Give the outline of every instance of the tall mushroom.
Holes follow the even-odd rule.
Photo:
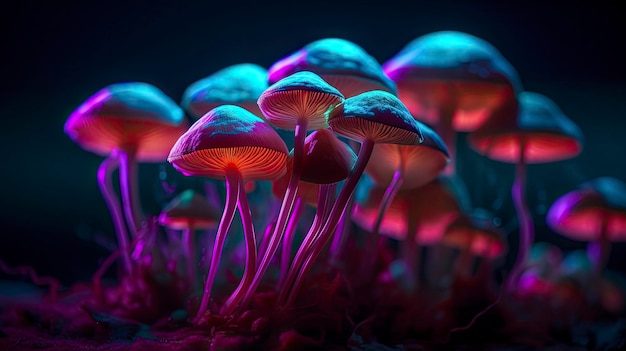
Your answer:
[[[576,240],[590,242],[590,248],[587,250],[595,271],[599,273],[604,269],[609,258],[611,242],[626,241],[626,184],[618,179],[610,177],[602,177],[593,179],[582,184],[576,189],[562,196],[553,203],[546,217],[547,224],[556,232],[571,239]]]
[[[521,90],[521,85],[516,72],[507,60],[489,43],[482,39],[466,33],[455,31],[440,31],[421,36],[408,43],[399,53],[383,64],[384,71],[397,85],[399,98],[404,102],[414,117],[432,126],[448,147],[451,161],[446,170],[446,175],[454,175],[456,162],[455,131],[473,131],[485,122],[495,108],[510,99],[514,99],[516,92]]]
[[[564,115],[555,103],[544,95],[530,92],[521,92],[518,97],[519,104],[513,103],[504,106],[496,113],[511,114],[516,114],[517,118],[515,123],[509,123],[504,119],[500,119],[495,116],[478,130],[470,134],[468,139],[470,146],[479,153],[489,158],[497,161],[516,164],[515,177],[512,189],[512,195],[519,222],[519,242],[517,259],[508,279],[508,288],[513,289],[517,284],[517,280],[525,265],[529,249],[533,242],[534,236],[533,220],[528,210],[525,197],[526,171],[527,164],[553,162],[574,157],[582,151],[583,137],[582,132],[576,124]]]
[[[285,143],[271,126],[261,118],[240,107],[232,105],[221,105],[210,111],[194,123],[188,131],[182,135],[171,150],[168,160],[177,170],[187,176],[199,176],[226,180],[226,204],[216,235],[211,263],[205,284],[202,300],[197,315],[197,321],[207,310],[213,284],[218,268],[225,239],[237,206],[239,210],[243,224],[246,247],[246,264],[243,277],[239,285],[221,309],[223,314],[231,313],[251,283],[256,266],[256,241],[249,207],[244,187],[246,180],[271,180],[280,176],[285,170],[285,164],[288,152]]]
[[[102,163],[98,172],[99,185],[113,218],[124,263],[127,270],[131,267],[128,238],[116,195],[112,187],[111,178],[113,171],[119,167],[120,186],[124,212],[131,233],[136,237],[140,227],[143,216],[139,199],[137,172],[137,162],[164,162],[175,140],[188,128],[182,109],[159,89],[147,83],[131,82],[110,85],[98,91],[77,108],[69,117],[64,126],[65,133],[83,148],[93,153],[107,157]]]
[[[291,175],[279,213],[275,228],[269,239],[267,249],[261,257],[261,261],[250,288],[247,293],[244,304],[250,300],[275,254],[284,233],[295,202],[299,181],[303,170],[305,138],[307,130],[313,130],[327,127],[327,112],[343,101],[343,95],[336,89],[312,72],[302,71],[293,74],[276,82],[260,95],[258,104],[265,117],[277,128],[289,130],[294,130],[293,165]]]
[[[315,240],[310,247],[301,246],[299,250],[303,251],[310,250],[306,256],[302,255],[302,262],[295,261],[292,267],[301,267],[297,273],[297,277],[292,286],[285,286],[279,298],[279,303],[291,304],[303,281],[304,276],[332,237],[341,216],[347,205],[371,155],[375,143],[391,143],[411,145],[421,143],[424,138],[418,125],[401,101],[390,93],[378,90],[363,93],[345,100],[345,102],[329,112],[328,122],[332,130],[339,135],[362,143],[353,170],[346,180],[330,212],[328,219],[317,235]]]

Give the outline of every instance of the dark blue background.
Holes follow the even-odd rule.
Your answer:
[[[626,141],[626,75],[624,50],[626,17],[617,5],[603,5],[601,1],[570,2],[565,6],[499,1],[392,1],[366,2],[292,1],[282,5],[265,1],[127,1],[86,2],[17,1],[1,10],[0,99],[0,145],[2,152],[0,164],[0,258],[12,265],[31,264],[42,274],[51,274],[69,281],[88,278],[107,251],[91,240],[96,232],[113,233],[110,220],[96,184],[95,174],[101,158],[80,149],[63,134],[63,124],[72,110],[102,86],[121,81],[145,81],[158,86],[178,102],[188,84],[234,63],[251,62],[268,67],[277,60],[312,41],[327,37],[339,37],[355,42],[383,63],[415,37],[437,30],[461,30],[482,38],[496,46],[518,71],[526,90],[543,93],[553,99],[571,119],[581,126],[587,139],[584,152],[574,160],[529,167],[529,202],[535,215],[539,239],[553,242],[571,250],[584,245],[563,239],[545,228],[542,215],[549,204],[581,182],[597,176],[611,176],[626,180]],[[514,167],[485,160],[461,145],[459,170],[466,180],[475,205],[494,210],[514,233],[515,229],[509,191]],[[159,165],[140,165],[144,208],[153,213],[159,210],[158,181]],[[626,264],[623,255],[614,255],[609,265],[614,269]],[[618,244],[614,252],[624,252],[624,244]]]

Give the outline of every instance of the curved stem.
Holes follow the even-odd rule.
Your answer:
[[[264,256],[265,252],[267,251],[267,247],[269,242],[269,240],[276,226],[276,221],[271,221],[266,227],[262,237],[259,244],[258,256]],[[260,263],[257,259],[257,270]]]
[[[338,196],[337,200],[334,204],[327,220],[316,239],[312,244],[310,253],[299,272],[295,282],[285,302],[284,306],[289,306],[295,298],[304,280],[304,277],[323,249],[331,238],[338,224],[339,218],[344,211],[355,188],[362,175],[371,155],[375,143],[369,139],[365,139],[361,145],[354,168],[348,177]]]
[[[348,239],[351,222],[351,210],[353,206],[354,196],[352,196],[349,201],[346,207],[342,213],[338,227],[338,232],[334,234],[333,240],[331,244],[330,250],[331,258],[334,262],[337,262],[341,256],[344,248]]]
[[[269,239],[267,249],[261,259],[261,262],[257,270],[250,288],[247,292],[242,305],[245,306],[249,303],[277,250],[286,229],[287,221],[292,211],[298,189],[299,181],[303,166],[304,156],[304,145],[308,121],[305,119],[299,119],[295,128],[293,164],[292,173],[284,197],[275,228]]]
[[[296,277],[299,266],[303,260],[304,255],[308,254],[308,251],[318,232],[327,217],[328,211],[336,190],[336,184],[331,184],[327,185],[321,185],[318,195],[318,205],[313,222],[296,253],[291,266],[287,274],[286,280],[279,287],[280,292],[279,301],[288,290],[286,287],[291,286]]]
[[[228,175],[226,178],[226,199],[225,206],[216,235],[213,251],[211,258],[211,263],[205,284],[201,303],[196,317],[196,321],[206,312],[211,294],[212,288],[218,268],[226,236],[232,222],[235,212],[240,189],[239,184],[233,184]]]
[[[187,278],[189,282],[191,290],[195,291],[197,287],[196,269],[198,261],[195,252],[195,228],[191,223],[188,227],[183,230],[182,237],[183,253],[186,260],[186,264]]]
[[[98,169],[97,176],[98,184],[103,197],[106,203],[112,218],[117,238],[119,248],[121,252],[122,262],[125,273],[130,274],[132,271],[132,262],[130,252],[129,237],[125,226],[122,212],[118,198],[115,193],[112,182],[112,174],[119,165],[119,161],[116,154],[112,154],[103,161]]]
[[[133,238],[137,237],[142,220],[142,214],[139,193],[137,164],[134,151],[130,150],[119,150],[119,156],[120,163],[119,167],[120,187],[126,219]]]
[[[515,179],[512,188],[512,195],[519,223],[519,244],[517,257],[507,282],[507,287],[510,292],[516,288],[519,277],[525,265],[530,248],[534,239],[534,234],[533,221],[527,206],[525,195],[526,177],[525,144],[523,139],[520,146],[520,159],[516,166],[515,173]]]
[[[220,313],[223,315],[230,315],[244,297],[244,293],[249,289],[256,269],[256,240],[254,226],[245,188],[245,184],[242,180],[240,174],[237,174],[237,179],[232,179],[231,182],[239,182],[238,208],[240,213],[242,222],[246,248],[246,261],[244,273],[240,282],[236,289],[226,301],[223,306]]]
[[[291,250],[297,226],[302,215],[304,207],[304,200],[298,195],[293,210],[294,212],[290,219],[284,236],[283,237],[280,266],[280,274],[277,286],[279,287],[283,284],[290,266],[291,260]]]

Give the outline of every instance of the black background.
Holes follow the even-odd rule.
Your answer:
[[[32,264],[41,274],[52,274],[67,282],[88,278],[108,251],[92,240],[99,232],[112,237],[112,226],[94,177],[101,158],[80,149],[63,132],[63,123],[74,108],[103,86],[122,81],[146,81],[159,87],[178,102],[188,84],[235,63],[252,62],[266,67],[312,41],[328,37],[340,37],[357,43],[382,63],[417,36],[440,30],[460,30],[483,38],[498,48],[517,70],[526,90],[542,93],[553,99],[583,130],[587,141],[583,153],[573,160],[529,167],[529,200],[536,219],[538,239],[556,243],[567,249],[584,248],[583,244],[564,239],[548,230],[543,223],[545,210],[555,199],[589,178],[609,175],[626,181],[626,116],[625,15],[616,5],[603,5],[600,1],[570,2],[564,6],[502,1],[391,1],[365,2],[294,1],[283,3],[264,1],[125,1],[18,1],[1,7],[0,99],[0,159],[0,258],[11,265]],[[495,211],[508,232],[516,233],[509,193],[514,167],[486,160],[460,144],[459,171],[466,181],[474,204]],[[161,205],[157,178],[161,165],[140,165],[142,195],[146,211],[156,213]],[[609,267],[616,269],[625,265],[624,244],[617,244]]]

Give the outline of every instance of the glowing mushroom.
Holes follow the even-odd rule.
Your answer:
[[[261,259],[260,264],[245,298],[244,304],[250,301],[278,248],[280,242],[285,232],[295,201],[299,182],[303,168],[305,139],[307,130],[324,128],[328,127],[326,115],[328,111],[334,108],[344,100],[343,95],[336,89],[312,72],[305,71],[295,73],[271,85],[259,98],[258,104],[265,117],[278,129],[294,130],[293,165],[291,176],[279,213],[275,229],[269,238],[267,249]]]
[[[259,117],[240,107],[232,105],[222,105],[210,111],[202,117],[176,142],[167,160],[178,170],[186,176],[199,176],[226,180],[226,205],[216,235],[211,264],[205,284],[203,296],[197,316],[200,317],[206,312],[213,284],[221,256],[225,238],[233,218],[236,205],[242,217],[247,254],[244,275],[239,285],[222,308],[222,313],[228,314],[236,307],[242,295],[249,288],[256,266],[256,244],[251,215],[244,187],[246,180],[272,180],[285,173],[285,164],[288,153],[285,143],[271,126]]]
[[[197,260],[195,240],[195,230],[209,229],[217,226],[220,215],[217,209],[210,205],[207,199],[192,190],[186,190],[170,201],[167,205],[161,212],[158,219],[159,224],[168,228],[182,231],[183,254],[187,264],[187,278],[193,290],[196,285],[196,270]]]
[[[468,142],[477,152],[497,161],[516,164],[515,177],[512,189],[512,195],[520,226],[519,232],[520,240],[517,257],[514,267],[509,277],[509,288],[513,289],[527,259],[528,251],[533,242],[534,236],[533,222],[527,207],[525,197],[526,165],[532,163],[548,163],[571,158],[579,154],[582,149],[583,137],[582,133],[578,126],[564,115],[553,101],[543,95],[530,92],[523,92],[518,95],[519,107],[516,123],[503,122],[503,119],[493,118],[479,129],[469,135]],[[518,107],[517,102],[504,106],[497,113],[511,114],[515,112]]]
[[[182,98],[181,105],[194,119],[198,119],[209,111],[218,106],[226,104],[235,105],[239,106],[262,118],[262,114],[257,105],[257,99],[268,87],[268,74],[266,69],[258,65],[250,63],[241,63],[224,68],[207,77],[192,83],[185,91]]]
[[[147,83],[131,82],[110,85],[98,91],[77,108],[69,117],[64,126],[65,133],[83,148],[98,155],[107,156],[100,166],[98,173],[99,185],[113,218],[123,259],[127,270],[131,268],[128,239],[118,202],[111,181],[112,172],[119,167],[120,186],[124,211],[128,225],[133,237],[137,236],[143,216],[139,199],[137,179],[137,162],[163,162],[177,139],[188,127],[182,109],[159,89]]]
[[[362,48],[356,44],[344,39],[334,38],[327,38],[312,42],[301,49],[273,64],[268,71],[270,84],[276,82],[297,72],[304,71],[310,71],[316,73],[331,85],[337,88],[347,98],[372,90],[381,90],[396,94],[395,83],[386,76],[379,63]]]
[[[603,270],[609,258],[611,242],[626,241],[626,184],[618,179],[610,177],[600,177],[581,184],[578,188],[562,196],[553,203],[546,217],[547,224],[556,232],[571,239],[580,241],[591,242],[588,253],[597,273]]]
[[[446,171],[446,175],[453,175],[456,161],[455,131],[473,131],[485,122],[495,108],[508,100],[515,98],[515,93],[522,89],[516,72],[507,60],[490,44],[484,40],[466,33],[455,31],[440,31],[421,36],[408,43],[398,54],[383,64],[384,71],[397,84],[399,97],[415,117],[432,126],[442,137],[449,150],[452,161]]]
[[[361,143],[355,166],[345,182],[330,212],[329,217],[310,247],[301,246],[299,250],[310,250],[306,257],[302,256],[303,262],[294,261],[293,267],[301,267],[293,286],[285,286],[279,298],[279,303],[284,302],[287,306],[293,301],[305,275],[331,238],[359,180],[362,175],[376,143],[391,143],[412,145],[421,143],[424,138],[418,125],[401,101],[392,94],[382,91],[369,91],[347,99],[344,103],[329,112],[328,122],[332,130],[339,135]],[[289,288],[292,292],[284,292]],[[286,300],[281,299],[286,296]]]

